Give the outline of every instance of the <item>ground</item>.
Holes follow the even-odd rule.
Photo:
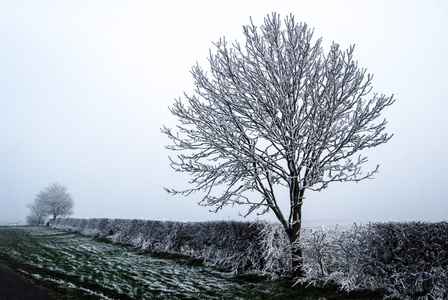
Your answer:
[[[0,299],[7,300],[18,300],[22,299],[33,300],[57,300],[50,295],[47,291],[35,285],[29,280],[24,278],[7,267],[0,265]]]

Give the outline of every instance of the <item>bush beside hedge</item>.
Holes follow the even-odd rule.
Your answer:
[[[79,233],[89,237],[104,238],[119,243],[131,245],[141,249],[150,251],[184,255],[203,261],[205,265],[214,267],[237,274],[253,274],[272,277],[288,276],[290,272],[289,242],[280,225],[266,222],[257,222],[253,223],[247,222],[225,221],[201,222],[183,222],[115,219],[84,219],[62,218],[57,220],[52,227]]]

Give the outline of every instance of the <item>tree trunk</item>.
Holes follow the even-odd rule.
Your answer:
[[[291,258],[292,274],[291,278],[298,278],[303,277],[302,255],[302,250],[298,243],[300,238],[300,227],[297,232],[291,231],[288,233],[288,237],[290,241],[291,245]]]
[[[298,181],[293,186],[290,192],[291,202],[293,204],[291,210],[291,215],[288,233],[289,240],[291,244],[292,258],[292,278],[299,278],[303,276],[302,257],[302,250],[299,245],[300,233],[301,235],[302,216],[301,209],[302,211],[303,198],[305,189],[300,189],[298,186]]]
[[[288,227],[287,233],[291,244],[292,258],[292,278],[299,278],[303,276],[302,259],[302,251],[299,245],[299,240],[301,231],[302,217],[302,207],[305,188],[301,188],[298,179],[298,172],[295,164],[294,159],[288,159],[288,167],[290,171],[291,180],[289,188],[290,206],[290,214]]]

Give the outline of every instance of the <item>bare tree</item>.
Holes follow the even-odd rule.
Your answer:
[[[67,191],[66,187],[58,183],[52,183],[37,194],[35,200],[35,205],[42,208],[46,215],[51,215],[54,221],[58,216],[67,216],[73,214],[73,207],[74,203],[71,195]]]
[[[326,55],[321,45],[321,38],[312,43],[313,32],[304,23],[296,23],[292,15],[284,20],[284,30],[279,16],[275,13],[265,18],[264,23],[259,29],[253,24],[243,27],[246,40],[243,47],[236,41],[229,47],[224,37],[215,43],[216,53],[209,56],[210,72],[205,72],[197,63],[190,71],[195,81],[195,95],[185,94],[185,101],[178,99],[170,110],[181,122],[176,132],[164,126],[162,130],[174,142],[166,148],[174,150],[185,150],[170,165],[177,171],[190,173],[194,187],[183,191],[167,189],[170,193],[187,195],[199,191],[206,192],[199,204],[209,206],[215,206],[217,210],[229,204],[249,204],[247,215],[257,209],[261,214],[272,210],[283,226],[293,246],[297,245],[300,235],[303,202],[306,190],[320,191],[333,182],[359,181],[370,177],[378,171],[378,167],[366,173],[361,173],[361,166],[368,160],[363,155],[354,156],[364,149],[374,147],[387,142],[392,137],[384,132],[386,120],[378,120],[383,109],[394,102],[393,98],[371,92],[372,77],[353,60],[354,45],[343,51],[334,42]],[[301,276],[300,261],[293,259],[292,264],[295,276]],[[280,201],[289,201],[289,212],[281,211]],[[300,247],[292,247],[293,257],[301,257]],[[288,199],[278,198],[282,189],[287,189]],[[260,197],[253,195],[255,190]]]
[[[27,217],[27,223],[31,225],[41,225],[43,224],[45,220],[44,220],[48,215],[48,213],[42,203],[35,200],[33,203],[26,204],[28,205],[26,206],[30,209],[30,213]]]

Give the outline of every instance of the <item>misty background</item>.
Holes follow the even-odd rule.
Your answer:
[[[322,37],[325,51],[334,40],[345,50],[351,44],[356,44],[354,55],[360,66],[374,75],[372,91],[388,95],[394,94],[395,104],[385,110],[383,116],[388,119],[387,132],[395,134],[390,142],[363,153],[369,157],[366,171],[380,163],[380,171],[374,179],[355,183],[332,184],[321,193],[308,193],[304,203],[303,216],[305,220],[353,222],[383,220],[403,220],[439,221],[447,219],[448,205],[445,189],[448,165],[446,157],[448,142],[447,96],[448,42],[448,3],[440,1],[161,1],[0,1],[0,224],[23,222],[29,212],[26,206],[42,188],[55,181],[67,186],[74,200],[74,218],[132,218],[162,220],[195,221],[223,219],[242,220],[238,213],[245,212],[246,207],[229,207],[216,214],[210,213],[209,208],[197,206],[202,194],[194,194],[188,197],[168,195],[162,187],[186,187],[188,176],[176,173],[170,168],[168,155],[177,155],[163,148],[171,141],[159,132],[162,126],[174,127],[177,121],[168,109],[176,98],[193,91],[193,80],[189,72],[197,60],[207,70],[207,57],[213,42],[224,36],[227,40],[244,42],[242,26],[249,24],[251,16],[256,25],[261,25],[265,16],[274,11],[279,13],[282,19],[291,13],[298,22],[306,22],[314,31],[314,38]],[[248,218],[275,219],[274,215],[254,216]]]

